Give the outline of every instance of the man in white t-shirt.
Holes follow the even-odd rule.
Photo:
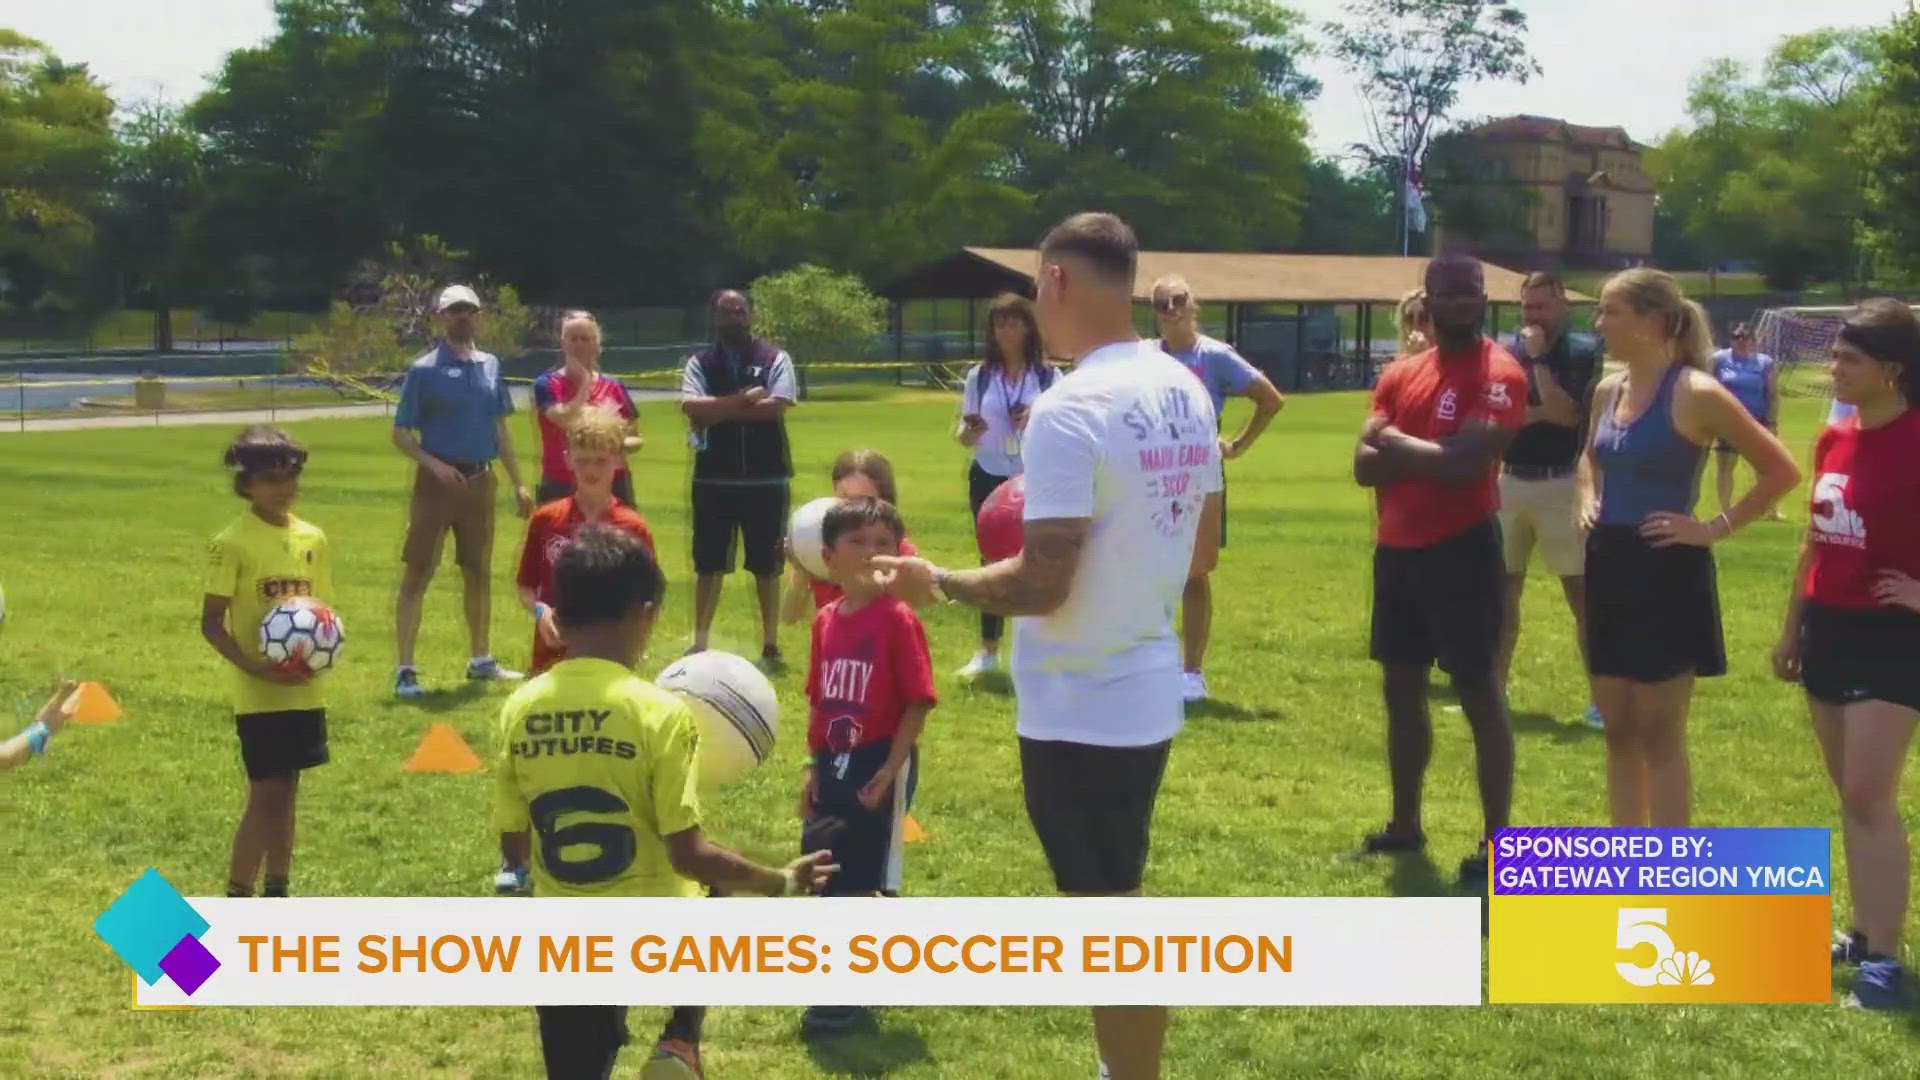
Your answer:
[[[1151,816],[1172,739],[1183,724],[1182,654],[1172,618],[1189,577],[1211,571],[1218,552],[1222,470],[1213,405],[1191,371],[1134,333],[1131,306],[1138,247],[1131,229],[1111,214],[1079,214],[1054,227],[1042,244],[1036,313],[1050,354],[1075,358],[1075,367],[1033,403],[1023,438],[1025,475],[1024,548],[1018,556],[980,569],[947,571],[915,558],[875,558],[889,589],[912,602],[944,598],[1015,618],[1012,666],[1026,807],[1061,893],[1080,896],[1138,894],[1148,851]],[[1118,1080],[1157,1078],[1166,1024],[1164,1007],[1094,1009],[1103,1074]]]

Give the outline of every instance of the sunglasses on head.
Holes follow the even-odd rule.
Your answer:
[[[1183,309],[1189,300],[1188,294],[1178,294],[1154,301],[1153,307],[1157,311],[1163,313],[1169,313]]]

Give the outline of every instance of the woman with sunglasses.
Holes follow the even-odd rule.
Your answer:
[[[969,506],[976,521],[986,499],[1004,482],[1022,473],[1021,439],[1032,404],[1056,379],[1058,371],[1044,360],[1038,326],[1031,302],[1015,293],[1004,293],[994,300],[987,313],[987,344],[984,360],[969,370],[963,381],[962,419],[955,433],[959,442],[973,453],[969,473]],[[982,612],[980,616],[980,650],[956,674],[964,680],[998,670],[1004,618]]]
[[[1755,350],[1750,326],[1745,322],[1734,325],[1729,348],[1718,350],[1712,357],[1714,375],[1762,426],[1777,436],[1778,414],[1778,367],[1773,357]],[[1734,470],[1738,455],[1730,444],[1722,440],[1715,445],[1717,493],[1722,513],[1726,513],[1733,501]],[[1768,513],[1768,520],[1785,520],[1777,507]]]
[[[1198,376],[1213,402],[1217,422],[1224,423],[1224,403],[1228,396],[1245,396],[1254,402],[1254,412],[1245,427],[1232,438],[1218,440],[1223,461],[1237,458],[1253,445],[1284,405],[1284,398],[1271,381],[1229,345],[1199,332],[1199,304],[1185,278],[1171,274],[1154,283],[1151,298],[1161,334],[1159,347]],[[1209,696],[1202,669],[1212,621],[1212,598],[1209,575],[1200,574],[1187,581],[1182,600],[1182,632],[1184,659],[1185,701],[1198,703]],[[1223,488],[1220,548],[1226,545],[1225,497]]]

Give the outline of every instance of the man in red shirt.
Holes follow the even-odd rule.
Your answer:
[[[1370,853],[1414,852],[1424,848],[1420,795],[1432,744],[1426,693],[1434,662],[1447,672],[1473,733],[1486,838],[1508,823],[1513,769],[1513,739],[1495,675],[1503,613],[1504,563],[1498,526],[1497,464],[1523,421],[1528,397],[1528,375],[1506,351],[1480,333],[1486,305],[1482,266],[1466,255],[1443,255],[1429,262],[1425,275],[1425,298],[1437,347],[1390,364],[1377,381],[1372,410],[1355,451],[1356,482],[1376,490],[1379,532],[1375,551],[1371,654],[1383,666],[1393,816],[1384,829],[1365,838],[1363,850]],[[1487,875],[1486,839],[1459,865],[1462,885],[1479,886]]]

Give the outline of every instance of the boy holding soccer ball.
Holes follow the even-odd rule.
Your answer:
[[[523,863],[531,850],[531,877],[536,895],[596,897],[698,897],[704,886],[774,896],[812,893],[834,872],[824,851],[777,870],[758,865],[708,841],[700,828],[696,722],[686,702],[636,675],[632,669],[643,654],[664,592],[664,579],[650,549],[632,534],[605,523],[585,526],[558,551],[552,574],[554,614],[567,645],[568,657],[519,688],[501,708],[496,749],[493,826]],[[537,1006],[542,1050],[549,1078],[607,1077],[627,1036],[626,1005]],[[705,1007],[676,1007],[641,1075],[644,1080],[684,1080],[700,1077],[699,1046]]]
[[[874,555],[898,556],[906,528],[893,505],[879,498],[844,499],[826,513],[821,532],[826,568],[843,595],[820,610],[813,624],[807,694],[812,707],[807,741],[812,760],[804,772],[799,809],[803,821],[802,850],[809,853],[830,849],[841,867],[823,889],[830,896],[896,895],[901,885],[903,824],[916,776],[916,743],[936,702],[927,637],[918,617],[907,603],[883,592],[875,580]],[[865,1009],[853,1006],[813,1006],[802,1017],[803,1034],[814,1035],[849,1031],[868,1023]]]
[[[241,757],[249,782],[247,802],[232,844],[228,896],[250,897],[264,861],[264,896],[286,897],[296,820],[294,806],[301,771],[328,762],[326,714],[321,690],[303,665],[273,665],[256,649],[240,643],[257,641],[263,619],[277,605],[295,597],[329,598],[333,592],[330,550],[321,529],[291,514],[308,452],[278,428],[259,424],[243,430],[225,452],[224,465],[233,472],[233,489],[250,507],[213,538],[200,627],[205,640],[235,669],[234,702]]]

